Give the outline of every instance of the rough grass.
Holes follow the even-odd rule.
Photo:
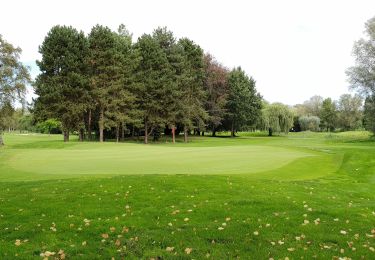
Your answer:
[[[45,251],[55,252],[48,258],[111,259],[151,259],[230,259],[239,257],[245,259],[298,259],[329,259],[342,257],[373,259],[375,255],[375,146],[366,133],[330,134],[300,133],[277,137],[255,137],[248,134],[238,138],[195,138],[188,144],[179,143],[175,145],[163,143],[146,146],[134,143],[116,144],[80,143],[76,141],[66,144],[60,141],[61,137],[34,135],[27,136],[13,135],[4,136],[7,146],[0,149],[0,259],[40,259]]]

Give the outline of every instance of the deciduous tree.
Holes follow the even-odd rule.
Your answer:
[[[20,57],[22,50],[13,46],[13,45],[9,43],[0,35],[0,109],[4,111],[4,106],[10,105],[12,107],[15,101],[19,101],[23,104],[25,101],[26,85],[31,83],[31,78],[27,67],[24,66],[20,61]],[[0,145],[3,145],[2,130],[0,126]],[[0,114],[0,117],[5,116]]]

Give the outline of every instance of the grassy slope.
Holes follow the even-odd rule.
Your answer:
[[[364,136],[345,134],[334,135],[303,133],[283,137],[201,138],[189,144],[162,144],[158,145],[77,143],[64,144],[54,136],[5,136],[8,146],[0,150],[0,259],[14,259],[16,255],[21,259],[40,258],[40,253],[47,251],[57,252],[62,249],[67,258],[95,259],[100,257],[131,258],[148,258],[152,257],[198,259],[207,257],[217,259],[240,257],[245,259],[284,258],[310,258],[326,259],[334,256],[358,258],[362,256],[368,259],[374,258],[375,206],[375,145]],[[136,163],[126,159],[134,157],[135,153],[145,157]],[[87,174],[89,170],[100,175],[76,177],[81,173]],[[106,162],[99,161],[99,153],[108,158]],[[193,249],[189,255],[183,251],[187,248]],[[138,175],[115,175],[134,172]],[[187,175],[171,174],[188,172],[193,174]],[[16,239],[21,240],[21,245],[15,246]],[[175,247],[170,253],[166,247]],[[105,240],[101,234],[109,234]]]

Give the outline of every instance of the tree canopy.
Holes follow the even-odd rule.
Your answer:
[[[31,83],[31,79],[28,68],[20,62],[20,57],[22,50],[19,48],[15,47],[10,43],[8,43],[0,34],[0,118],[3,118],[0,121],[4,121],[4,118],[8,116],[12,109],[15,101],[21,102],[23,106],[25,103],[26,85]],[[0,145],[3,145],[2,131],[4,124],[0,125]]]

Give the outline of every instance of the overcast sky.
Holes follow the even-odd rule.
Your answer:
[[[337,98],[342,94],[348,92],[345,70],[354,63],[351,54],[353,42],[363,36],[364,23],[375,15],[375,0],[332,1],[305,0],[245,1],[198,1],[194,0],[184,1],[174,0],[134,1],[94,0],[86,1],[70,0],[58,1],[6,0],[1,2],[0,19],[0,32],[7,41],[23,49],[22,61],[32,67],[33,77],[38,73],[35,63],[35,59],[41,59],[37,49],[51,27],[55,25],[70,25],[87,33],[96,24],[106,25],[115,31],[120,23],[124,23],[133,34],[135,41],[142,33],[151,33],[153,29],[159,26],[166,26],[175,33],[175,37],[187,37],[195,41],[207,52],[212,54],[227,67],[240,66],[257,81],[257,89],[267,101],[274,102],[279,101],[290,105],[300,103],[314,95]]]

